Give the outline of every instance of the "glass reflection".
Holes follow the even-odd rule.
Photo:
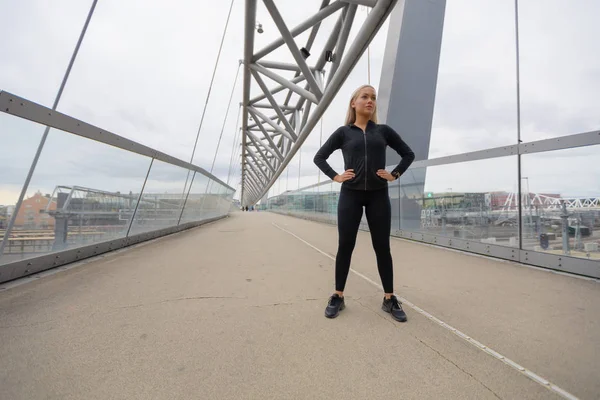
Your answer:
[[[390,201],[392,208],[392,234],[397,229],[454,237],[513,247],[518,247],[518,210],[510,207],[510,200],[517,198],[517,161],[515,156],[506,157],[422,168],[411,168],[396,182],[389,184]],[[341,184],[333,182],[326,182],[314,188],[291,192],[270,198],[266,207],[279,213],[283,209],[291,215],[337,223],[337,206]],[[363,214],[360,229],[369,230],[365,212]]]
[[[522,201],[523,249],[590,259],[600,260],[600,165],[597,161],[600,153],[600,145],[587,147],[524,155],[522,159],[522,184],[523,190]],[[514,201],[511,208],[516,206]]]
[[[475,240],[485,243],[514,247],[518,247],[518,209],[512,209],[506,203],[517,196],[517,161],[515,156],[506,157],[422,168],[411,169],[401,178],[400,229],[438,235],[449,236],[467,240]]]
[[[148,176],[140,202],[136,211],[129,235],[133,235],[145,232],[166,228],[174,226],[178,224],[180,218],[185,195],[184,188],[188,170],[158,160],[154,160]]]
[[[181,223],[187,223],[203,219],[205,217],[204,206],[205,200],[208,196],[207,192],[209,180],[207,177],[199,173],[192,174],[191,188],[189,191],[189,195],[186,191],[187,200],[186,198],[184,210],[181,219]]]
[[[0,151],[0,201],[0,230],[4,229],[10,218],[21,191],[44,130],[45,126],[34,123],[2,113],[0,113],[0,136],[3,142],[7,144],[6,150]]]
[[[182,215],[185,183],[189,170],[141,155],[56,129],[51,129],[22,203],[18,209],[16,204],[45,126],[0,112],[1,131],[10,148],[0,154],[1,169],[0,174],[0,265],[5,266],[20,260],[38,258],[44,255],[110,241],[145,232],[176,226],[182,217],[184,222],[201,221],[208,218],[226,215],[229,211],[234,191],[198,173],[184,215]],[[205,189],[209,180],[213,183],[208,194]],[[14,216],[14,224],[9,232],[8,225]]]
[[[15,225],[4,245],[4,251],[0,260],[1,264],[40,256],[49,253],[125,237],[127,233],[150,162],[147,157],[109,146],[58,130],[51,129],[35,170],[24,200],[16,215]],[[44,126],[14,118],[17,124],[11,126],[23,128],[20,132],[26,138],[29,131],[43,132]],[[14,208],[18,193],[12,191],[7,206]],[[15,174],[25,179],[26,169],[19,168]],[[15,140],[15,149],[20,150],[19,140]],[[38,140],[30,144],[37,146]],[[17,167],[25,166],[16,162]]]

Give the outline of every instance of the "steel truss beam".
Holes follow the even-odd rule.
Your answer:
[[[280,176],[320,119],[370,43],[399,0],[322,0],[321,5],[314,15],[293,28],[287,26],[274,0],[246,0],[244,66],[242,162],[242,205],[252,205],[259,201],[268,191]],[[281,37],[257,52],[254,48],[254,38],[257,1],[263,1]],[[323,21],[328,18],[337,18],[335,25],[329,34],[324,48],[311,57],[313,43]],[[349,34],[355,20],[358,5],[364,5],[372,8],[353,42],[349,43]],[[291,60],[285,62],[267,59],[274,51],[285,45],[290,52]],[[296,42],[295,37],[310,29],[308,42],[302,47]],[[277,99],[275,95],[286,90],[285,102]],[[283,75],[288,71],[294,72],[294,77],[290,80]],[[279,85],[270,88],[265,77]],[[295,105],[291,102],[293,94],[299,97]],[[328,73],[324,70],[328,61],[332,63]]]

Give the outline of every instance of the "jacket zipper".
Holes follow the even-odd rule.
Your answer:
[[[365,174],[365,192],[367,189],[367,181],[368,171],[368,167],[367,160],[368,162],[367,153],[367,146],[366,131],[367,130],[363,131],[364,135],[365,151]]]

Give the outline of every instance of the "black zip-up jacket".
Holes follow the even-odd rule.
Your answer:
[[[411,149],[392,128],[384,124],[379,124],[369,121],[365,131],[353,124],[346,125],[338,128],[322,146],[314,157],[314,162],[323,173],[333,180],[338,173],[326,161],[333,152],[338,149],[342,150],[344,161],[344,170],[353,169],[355,174],[354,178],[343,182],[343,186],[349,189],[362,190],[375,190],[388,186],[388,181],[378,176],[377,171],[386,167],[386,147],[389,146],[401,156],[401,161],[391,172],[397,171],[402,175],[415,159],[414,153]]]

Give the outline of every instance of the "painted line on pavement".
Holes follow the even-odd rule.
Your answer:
[[[577,397],[561,388],[535,373],[525,368],[513,361],[446,323],[402,297],[395,294],[399,300],[424,316],[472,345],[506,364],[540,385],[569,400],[578,400]],[[332,260],[335,261],[335,258],[293,233],[272,222],[275,227],[289,234],[310,247]],[[383,287],[378,283],[350,267],[350,271],[383,291]]]

